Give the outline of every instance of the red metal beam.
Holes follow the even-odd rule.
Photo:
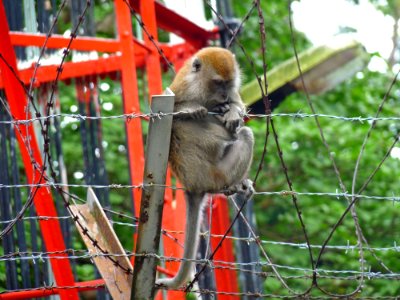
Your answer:
[[[207,45],[210,39],[215,39],[218,37],[218,33],[216,30],[208,31],[173,11],[169,9],[165,6],[159,2],[155,2],[155,11],[158,27],[167,31],[175,34],[183,38],[193,45],[196,48],[201,48]],[[135,12],[140,10],[140,4],[146,1],[129,0],[130,5],[134,8]]]
[[[46,249],[50,252],[62,251],[66,249],[60,225],[57,219],[57,213],[51,193],[49,188],[41,187],[33,200],[38,216],[49,216],[55,218],[45,221],[39,221],[39,223]],[[21,135],[18,130],[16,133],[27,177],[30,184],[44,183],[44,180],[38,180],[41,176],[40,172],[32,166],[30,152],[40,168],[43,164],[40,149],[35,134],[33,124],[29,123],[21,129]],[[24,90],[15,76],[3,60],[0,60],[0,72],[4,82],[6,95],[12,115],[18,120],[24,120],[30,117],[27,108],[27,98]],[[6,15],[2,0],[0,2],[0,52],[9,65],[17,72],[16,58],[10,38]],[[68,259],[57,259],[52,257],[57,255],[54,254],[50,256],[50,261],[57,285],[62,286],[74,286],[74,279],[70,263]],[[78,293],[74,290],[64,290],[59,292],[62,299],[78,299]],[[66,258],[68,258],[68,254],[60,254]],[[28,148],[25,142],[30,145]]]
[[[70,49],[74,50],[85,51],[112,52],[116,52],[121,50],[119,40],[111,39],[88,37],[82,37],[78,36],[71,43]],[[33,46],[42,47],[46,39],[46,34],[35,34],[19,32],[10,32],[11,41],[14,46]],[[46,47],[50,49],[61,49],[67,47],[71,37],[65,37],[61,35],[53,34],[47,41]],[[133,40],[135,44],[135,50],[136,54],[145,54],[149,51],[147,47],[143,45],[144,44],[133,37]]]
[[[177,71],[182,67],[184,62],[195,53],[198,49],[194,47],[190,44],[186,42],[184,42],[184,43],[172,45],[168,45],[168,46],[161,44],[161,48],[163,51],[168,60],[174,65],[176,71]],[[163,65],[164,69],[167,70],[168,66],[162,57],[160,57],[160,60]]]
[[[79,62],[68,62],[64,63],[62,72],[59,80],[64,80],[91,75],[112,73],[113,72],[121,70],[121,55],[111,55],[108,57],[95,59]],[[196,51],[193,47],[186,43],[171,46],[167,45],[161,45],[162,48],[166,56],[175,66],[180,67],[184,61]],[[39,85],[43,83],[51,82],[55,79],[58,66],[58,65],[42,65],[37,71],[35,79],[35,86]],[[19,70],[20,79],[27,85],[29,85],[34,72],[34,63],[32,66],[28,68]],[[148,54],[144,54],[142,50],[137,53],[135,48],[135,64],[137,68],[142,68],[150,62],[147,60]],[[4,83],[0,77],[0,88],[4,88]],[[163,58],[157,58],[163,63],[164,63]]]
[[[63,70],[59,79],[61,80],[65,80],[73,78],[82,77],[91,75],[112,73],[121,69],[121,57],[114,55],[107,58],[100,58],[96,60],[90,60],[79,62],[66,62],[63,66]],[[35,85],[39,85],[48,82],[54,81],[57,73],[58,65],[50,65],[46,66],[41,66],[37,71],[35,79]],[[33,75],[34,68],[33,64],[30,68],[19,70],[19,78],[28,86]],[[142,66],[144,66],[146,58],[142,57],[135,60]],[[0,88],[4,88],[4,82],[0,77]]]
[[[111,55],[111,57],[94,59],[80,62],[65,62],[63,66],[63,71],[59,79],[60,80],[64,80],[91,75],[112,73],[121,69],[121,59],[120,55]],[[175,45],[172,46],[162,45],[161,47],[169,61],[173,63],[177,69],[182,66],[183,62],[188,58],[194,54],[196,50],[187,43]],[[35,84],[36,85],[52,81],[55,79],[56,72],[58,65],[43,65],[37,70]],[[28,85],[33,75],[34,65],[31,66],[31,67],[19,70],[20,78],[26,85]],[[147,56],[140,53],[135,55],[135,63],[137,68],[142,68],[146,65],[147,59],[146,61]],[[0,88],[4,88],[4,83],[0,77]],[[161,63],[164,65],[164,60],[160,58]]]
[[[117,19],[118,38],[120,43],[122,65],[121,70],[122,85],[124,108],[124,113],[136,113],[140,112],[135,59],[134,60],[135,50],[135,46],[132,40],[133,32],[132,34],[131,14],[129,8],[123,0],[114,0]],[[130,122],[126,122],[127,143],[128,147],[129,163],[131,183],[134,185],[139,185],[143,183],[144,161],[144,151],[141,120],[137,118],[133,118]],[[139,215],[141,194],[141,189],[133,189],[134,206],[136,215]]]
[[[147,35],[143,32],[144,41],[145,45],[152,51],[149,54],[146,66],[147,80],[148,84],[149,96],[161,94],[162,92],[162,76],[160,62],[160,56],[157,49]],[[157,24],[155,12],[155,0],[147,0],[145,1],[140,1],[140,14],[142,18],[143,23],[146,24],[147,31],[152,35],[154,43],[155,41],[158,45],[158,39]]]
[[[27,290],[23,291],[11,292],[0,294],[0,300],[13,300],[22,299],[39,298],[53,295],[60,294],[60,291],[70,289],[68,290],[73,290],[81,292],[83,291],[96,290],[104,287],[104,283],[105,284],[103,279],[98,279],[96,280],[75,283],[75,285],[67,288],[65,287],[50,287],[41,289],[37,289]]]

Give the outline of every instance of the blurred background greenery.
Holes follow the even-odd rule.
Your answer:
[[[295,191],[333,193],[341,191],[326,149],[321,141],[318,129],[313,118],[276,117],[274,120],[285,162]],[[374,116],[394,76],[393,70],[398,66],[398,42],[395,43],[394,56],[387,59],[387,72],[379,72],[367,67],[350,79],[324,94],[310,97],[318,113],[344,117]],[[257,232],[263,241],[305,243],[297,213],[289,196],[274,196],[258,195],[254,197]],[[354,168],[363,140],[372,122],[353,122],[327,118],[319,118],[322,128],[342,176],[346,188],[350,193]],[[372,247],[382,248],[395,246],[400,236],[400,204],[395,201],[361,199],[356,206],[360,224],[366,238]],[[261,1],[266,27],[266,54],[268,69],[273,68],[294,55],[289,23],[288,1]],[[343,197],[313,196],[301,196],[297,197],[311,245],[321,245],[334,225],[347,207],[347,201]],[[124,123],[124,119],[102,120],[103,151],[109,182],[119,184],[129,184],[129,178]],[[400,129],[399,121],[379,121],[369,140],[360,164],[356,187],[357,191],[384,156]],[[62,147],[67,168],[69,183],[83,184],[85,168],[81,158],[82,152],[79,120],[64,118],[61,123],[62,133]],[[400,195],[399,177],[400,173],[400,158],[393,151],[363,194],[392,197]],[[289,190],[272,136],[270,136],[266,155],[256,187],[257,192]],[[304,248],[265,243],[264,247],[274,263],[278,265],[302,268],[310,268],[308,250]],[[98,81],[102,117],[123,114],[121,87],[118,82],[109,78],[103,78]],[[245,24],[239,38],[253,61],[258,74],[262,74],[262,57],[257,13],[256,10]],[[360,271],[358,250],[327,249],[324,254],[319,267],[326,270],[349,270]],[[400,284],[398,280],[382,279],[367,280],[361,296],[395,296],[400,294]],[[95,4],[98,36],[113,37],[112,26],[107,26],[107,22],[113,22],[113,7],[110,1],[97,0]],[[266,128],[265,118],[249,120],[248,124],[255,132],[256,142],[253,164],[250,177],[254,178],[262,155]],[[349,214],[335,232],[329,245],[356,245],[355,225]],[[311,113],[304,93],[294,93],[285,99],[273,113]],[[129,189],[115,189],[110,191],[110,201],[112,209],[129,213],[133,210]],[[75,89],[61,82],[58,87],[62,113],[77,113]],[[357,285],[357,279],[322,279],[321,284],[331,292],[340,293],[351,292]],[[399,100],[400,90],[397,81],[382,111],[381,117],[399,117],[400,111]],[[393,273],[400,273],[399,254],[394,249],[377,251],[376,254]],[[370,1],[378,9],[398,22],[399,1]],[[234,46],[243,74],[243,83],[249,82],[255,78],[251,67],[238,47]],[[88,260],[76,263],[78,280],[94,279],[94,267]],[[132,249],[133,228],[116,224],[115,229],[125,248]],[[252,0],[232,1],[235,16],[239,19],[244,16],[252,5]],[[379,262],[369,251],[365,251],[366,267],[368,271],[387,273]],[[139,70],[139,92],[143,112],[149,112],[145,87],[145,74]],[[264,281],[265,293],[282,294],[281,285],[272,276]],[[295,31],[297,50],[302,51],[312,46],[305,34]],[[299,291],[304,291],[311,283],[310,279],[288,279],[289,285]],[[283,275],[289,276],[302,275],[302,272],[286,269],[280,269]],[[63,32],[71,27],[67,15],[58,29]],[[80,237],[75,236],[73,249],[85,249]],[[70,188],[72,192],[84,199],[85,195],[84,189]],[[164,87],[171,83],[171,74],[166,74]],[[380,52],[370,53],[371,58],[382,58]],[[0,282],[4,282],[6,273],[0,271]],[[344,26],[343,33],[356,30]],[[161,39],[167,39],[165,32],[160,32]],[[318,255],[319,248],[313,250],[314,257]],[[147,123],[143,120],[145,138]],[[316,296],[322,295],[316,291],[312,294]],[[354,0],[355,6],[360,4]]]

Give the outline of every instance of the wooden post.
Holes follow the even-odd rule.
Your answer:
[[[135,300],[154,299],[155,283],[157,259],[153,256],[145,256],[149,254],[157,254],[159,246],[162,215],[163,210],[166,173],[168,161],[172,121],[172,115],[168,115],[160,118],[152,118],[150,122],[148,135],[144,175],[144,187],[142,193],[139,224],[134,270],[131,299]],[[162,112],[166,113],[173,112],[174,100],[174,95],[168,90],[166,95],[158,96],[154,96],[152,102],[152,111],[155,113]]]

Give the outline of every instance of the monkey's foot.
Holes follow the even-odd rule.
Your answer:
[[[248,127],[244,126],[239,129],[238,134],[239,138],[243,139],[244,140],[248,141],[252,143],[254,143],[254,136],[252,130]]]
[[[237,193],[247,198],[251,197],[251,196],[255,191],[253,187],[253,182],[249,179],[245,179],[240,183],[230,187],[228,189],[225,193],[227,195],[232,195]]]

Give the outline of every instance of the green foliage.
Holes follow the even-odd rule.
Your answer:
[[[293,51],[291,46],[291,40],[289,24],[288,7],[286,1],[260,1],[264,17],[266,36],[266,51],[268,70],[293,56]],[[257,8],[255,8],[249,18],[245,23],[244,27],[241,32],[239,40],[252,60],[256,69],[258,74],[262,74],[263,68],[261,46],[261,38],[259,30],[259,24]],[[252,71],[252,67],[238,46],[234,46],[233,50],[236,52],[244,77],[245,82],[250,81],[254,76]],[[245,16],[251,7],[254,1],[246,0],[241,2],[232,1],[235,15],[240,20]],[[298,49],[304,49],[310,45],[302,34],[297,33],[296,37]]]
[[[274,121],[283,155],[295,191],[302,192],[322,192],[333,193],[341,191],[328,151],[324,146],[314,119],[304,118],[275,117]],[[345,117],[374,116],[393,78],[394,74],[380,74],[366,69],[326,94],[311,97],[317,113]],[[301,225],[290,196],[269,196],[259,195],[254,198],[259,235],[265,240],[300,243],[305,243]],[[353,122],[319,117],[324,134],[339,170],[347,192],[351,193],[353,174],[360,148],[371,122]],[[373,247],[391,247],[398,237],[400,211],[397,203],[389,201],[361,199],[356,206],[358,216],[364,235]],[[298,202],[311,244],[321,245],[348,205],[346,199],[324,196],[298,196]],[[267,34],[267,63],[270,68],[293,55],[288,21],[287,2],[262,2]],[[356,193],[383,158],[399,131],[399,125],[394,121],[380,121],[372,133],[362,157],[355,187]],[[266,158],[256,187],[257,191],[280,191],[289,189],[282,169],[272,132],[268,142]],[[389,197],[400,193],[397,181],[400,175],[400,160],[389,156],[363,194]],[[303,268],[310,268],[308,249],[267,244],[265,248],[275,264]],[[359,251],[325,250],[319,268],[330,270],[359,270]],[[242,32],[241,40],[257,66],[258,75],[262,73],[262,61],[257,15],[250,18]],[[366,283],[362,296],[393,296],[400,294],[400,284],[387,280],[371,280]],[[357,240],[353,221],[349,213],[334,233],[329,245],[355,245]],[[256,119],[249,122],[255,134],[256,145],[251,177],[254,178],[263,150],[263,143],[265,139],[266,123],[264,119]],[[273,113],[311,113],[304,94],[291,94]],[[334,293],[351,292],[357,285],[356,281],[324,279],[319,282],[325,288]],[[398,116],[400,112],[397,97],[400,91],[397,83],[383,109],[381,116]],[[396,273],[395,251],[378,251],[377,256]],[[365,251],[366,269],[371,268],[372,272],[386,272],[370,252]],[[276,279],[270,278],[264,282],[266,292],[282,294],[282,287]],[[290,279],[288,285],[296,290],[303,291],[312,284],[310,280]],[[250,7],[250,0],[246,3],[233,2],[237,16],[243,16]],[[238,50],[246,82],[255,77]],[[296,46],[300,51],[306,49],[308,44],[304,37],[296,33]],[[298,271],[279,269],[283,275],[303,275]],[[313,249],[314,261],[320,249]],[[323,294],[314,291],[313,295],[318,296]]]

